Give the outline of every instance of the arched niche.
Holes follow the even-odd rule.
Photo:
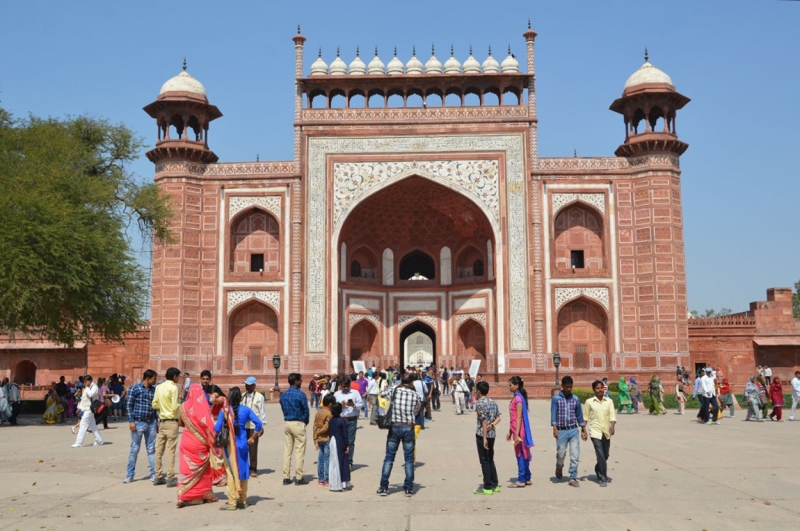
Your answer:
[[[350,362],[359,360],[364,361],[367,367],[374,365],[379,366],[381,357],[379,341],[377,340],[378,334],[378,330],[370,321],[363,319],[354,325],[351,329],[349,335],[349,350]]]
[[[487,260],[483,253],[474,245],[467,245],[459,251],[456,261],[456,283],[475,282],[481,282],[487,279]]]
[[[584,203],[577,202],[567,206],[558,212],[554,224],[554,262],[556,270],[568,271],[573,270],[578,273],[588,270],[601,270],[606,268],[603,217],[598,211]]]
[[[364,280],[371,281],[377,281],[379,278],[379,263],[376,255],[368,246],[360,246],[349,253],[347,264],[347,274],[348,280],[355,281],[360,281]]]
[[[272,372],[271,360],[274,354],[279,352],[279,318],[274,310],[262,302],[255,300],[238,306],[230,316],[229,331],[229,343],[230,349],[228,359],[229,370],[235,373],[247,372],[254,373]]]
[[[428,254],[421,250],[414,250],[405,255],[400,261],[399,268],[399,280],[434,280],[436,277],[436,264],[433,258]]]
[[[425,360],[430,359],[432,364],[436,364],[436,350],[437,352],[436,332],[428,325],[421,321],[413,321],[402,329],[400,336],[400,352],[402,356],[402,366],[404,367],[421,357]],[[420,355],[420,352],[428,353],[429,357],[426,355]]]
[[[593,369],[593,355],[601,355],[601,367],[605,366],[604,361],[608,354],[608,318],[605,310],[593,301],[584,297],[580,297],[564,304],[558,312],[557,321],[557,338],[558,352],[571,355],[572,363],[571,370]]]
[[[468,370],[472,360],[479,359],[482,363],[482,367],[487,368],[486,347],[486,335],[484,327],[479,323],[473,319],[468,319],[458,328],[458,336],[456,354],[456,367],[460,369]]]
[[[269,213],[256,207],[252,207],[238,214],[230,223],[230,271],[234,273],[262,273],[268,275],[273,275],[280,272],[280,229],[278,221]]]
[[[25,359],[18,362],[15,365],[12,372],[13,376],[17,378],[19,385],[25,385],[27,384],[36,385],[36,380],[37,366],[33,361]]]

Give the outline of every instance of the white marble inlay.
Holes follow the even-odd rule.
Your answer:
[[[379,311],[381,307],[381,303],[380,299],[368,299],[354,298],[349,300],[349,307],[355,309],[362,309],[375,311]]]
[[[593,206],[598,209],[601,213],[605,214],[605,195],[601,193],[552,193],[552,209],[554,218],[562,207],[576,201],[581,201]]]
[[[414,321],[421,321],[429,325],[434,329],[438,329],[438,320],[436,316],[425,315],[421,316],[407,315],[398,315],[398,321],[399,329],[403,328],[409,324]]]
[[[398,301],[397,307],[398,311],[437,311],[438,305],[436,301],[428,301],[406,300]]]
[[[454,300],[455,311],[470,309],[485,309],[486,305],[486,301],[485,298],[460,298]]]
[[[263,290],[265,291],[229,291],[227,294],[227,311],[229,316],[234,308],[242,303],[251,299],[256,299],[266,303],[278,314],[280,314],[280,291],[275,290],[271,291]]]
[[[258,206],[269,212],[280,222],[281,218],[281,198],[277,196],[244,197],[240,196],[230,196],[228,218],[229,222],[236,214],[252,206]]]
[[[573,287],[569,288],[555,288],[556,312],[567,302],[583,295],[600,303],[607,310],[609,310],[609,291],[607,287]]]

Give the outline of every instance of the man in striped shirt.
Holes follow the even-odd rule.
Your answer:
[[[406,498],[413,496],[415,435],[414,426],[415,417],[420,409],[421,402],[413,384],[413,379],[409,376],[404,376],[401,385],[393,388],[389,386],[379,394],[383,397],[391,399],[391,415],[392,425],[387,438],[385,459],[383,465],[380,484],[377,494],[381,496],[388,495],[389,480],[396,454],[402,440],[404,455],[405,480],[403,485]]]
[[[557,458],[555,474],[557,479],[561,479],[563,467],[568,446],[570,454],[569,477],[569,485],[573,487],[579,487],[577,476],[580,453],[580,447],[578,427],[580,427],[582,440],[587,440],[587,436],[582,406],[578,397],[572,394],[573,380],[569,375],[562,377],[560,392],[553,396],[551,403],[551,422],[554,437],[557,441]]]

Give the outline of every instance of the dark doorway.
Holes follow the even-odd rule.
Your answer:
[[[432,258],[426,254],[420,251],[414,251],[403,258],[400,263],[399,274],[401,280],[408,280],[418,274],[430,280],[435,278],[435,264]]]
[[[24,385],[28,384],[32,385],[36,385],[36,375],[37,367],[31,360],[24,360],[17,363],[15,367],[14,374],[17,377],[19,385]]]
[[[418,332],[422,333],[430,339],[432,343],[432,357],[431,364],[435,366],[436,360],[436,333],[431,327],[424,323],[419,321],[415,321],[407,326],[401,331],[399,345],[399,351],[401,354],[401,362],[403,367],[406,367],[409,363],[409,356],[415,352],[406,352],[406,340],[411,336]]]

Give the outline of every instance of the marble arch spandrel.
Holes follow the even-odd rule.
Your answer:
[[[350,202],[334,216],[333,205],[329,204],[328,183],[335,187],[334,179],[328,177],[328,155],[379,153],[431,155],[439,153],[502,152],[505,156],[505,212],[507,220],[506,244],[508,248],[508,304],[506,308],[508,315],[509,342],[511,350],[528,350],[530,346],[529,303],[527,253],[525,186],[525,142],[522,134],[487,134],[483,135],[453,135],[422,137],[309,138],[307,149],[307,242],[306,265],[306,347],[309,352],[324,352],[328,346],[327,335],[328,291],[332,302],[336,300],[336,286],[332,286],[333,280],[327,278],[327,263],[335,269],[338,264],[329,260],[335,252],[330,246],[335,220],[343,220],[359,202]],[[495,218],[489,201],[475,200],[475,188],[445,177],[447,185],[475,201],[487,214],[490,219]],[[367,181],[374,183],[376,179],[391,182],[401,179],[408,172],[404,171],[394,175],[372,176]],[[330,329],[334,335],[338,325],[338,314],[332,305]],[[406,157],[404,164],[414,164],[413,157]],[[417,161],[420,168],[424,168],[428,161]],[[353,189],[353,196],[361,196],[361,190]],[[335,343],[331,341],[330,349],[336,351]]]

